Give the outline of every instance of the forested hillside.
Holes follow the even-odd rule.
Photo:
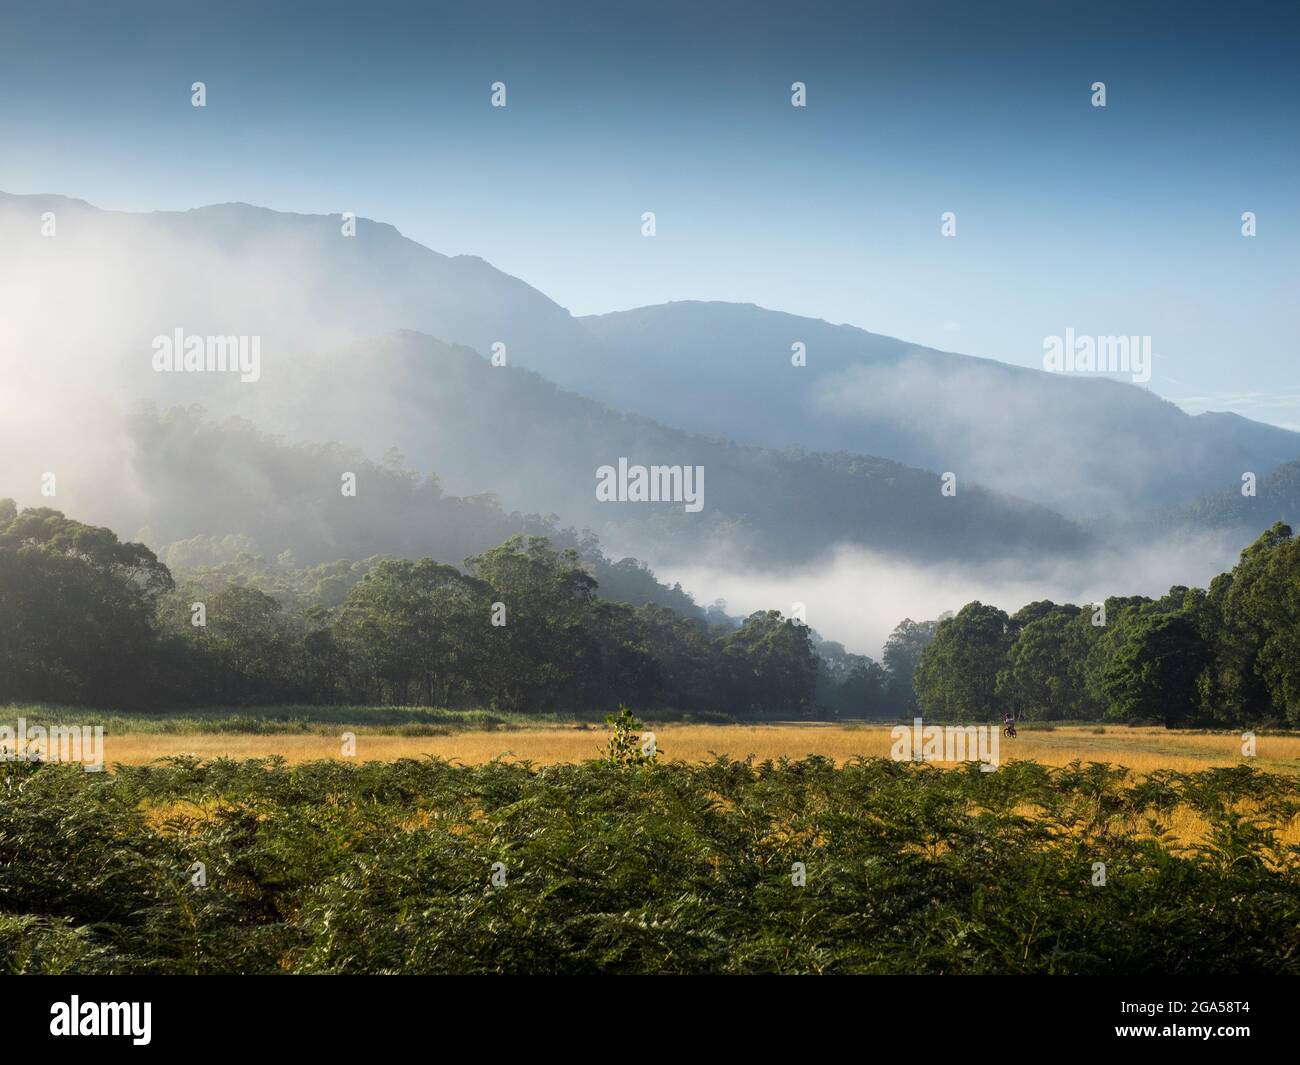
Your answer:
[[[1237,474],[1223,490],[1202,497],[1182,507],[1162,511],[1152,524],[1161,529],[1185,527],[1228,530],[1234,532],[1262,527],[1278,521],[1293,525],[1300,524],[1300,460],[1286,463],[1265,476],[1249,470]]]
[[[1095,720],[1231,726],[1282,721],[1300,725],[1300,541],[1280,522],[1244,551],[1237,566],[1204,589],[1176,586],[1160,599],[1132,595],[1081,606],[1040,600],[1012,613],[976,601],[940,622],[902,621],[886,645],[882,664],[851,653],[776,610],[759,611],[740,622],[698,608],[679,588],[667,589],[633,559],[613,564],[588,540],[585,554],[540,536],[516,535],[455,565],[429,558],[371,557],[298,566],[289,552],[269,561],[238,536],[180,541],[167,550],[177,575],[148,548],[42,507],[19,512],[11,500],[0,500],[0,698],[112,707],[300,702],[489,707],[512,713],[583,712],[619,704],[763,718],[880,717],[917,712],[932,720],[995,720],[1010,712],[1026,720]],[[601,575],[606,574],[621,603],[602,596]]]
[[[626,705],[766,718],[880,714],[911,695],[906,680],[834,643],[823,643],[804,624],[773,611],[758,611],[739,624],[712,621],[697,609],[681,612],[650,601],[636,607],[599,597],[601,568],[628,589],[652,579],[635,563],[592,565],[574,548],[559,549],[543,537],[514,537],[455,566],[434,560],[381,557],[296,567],[285,557],[270,563],[245,551],[230,561],[186,571],[178,577],[143,544],[121,542],[110,530],[85,525],[47,508],[18,509],[7,499],[0,502],[0,701],[41,701],[105,707],[142,707],[293,702],[395,704],[497,709],[509,713],[585,712]],[[178,558],[196,550],[192,541],[172,549]]]

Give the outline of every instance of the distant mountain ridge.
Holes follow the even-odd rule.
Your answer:
[[[358,218],[356,237],[341,236],[342,216],[288,214],[236,203],[148,215],[108,212],[66,197],[0,195],[0,245],[15,253],[13,277],[23,280],[22,302],[34,319],[68,332],[66,348],[114,361],[113,386],[167,403],[200,401],[258,419],[263,393],[150,374],[147,362],[149,338],[182,324],[191,332],[260,334],[271,391],[312,393],[318,385],[303,372],[313,351],[402,329],[416,330],[488,354],[501,344],[509,366],[534,370],[557,385],[670,428],[754,446],[889,457],[903,466],[955,473],[961,484],[980,484],[1086,520],[1187,503],[1253,470],[1262,476],[1300,455],[1300,435],[1231,415],[1190,416],[1144,389],[1114,381],[1048,373],[917,346],[850,327],[740,304],[684,302],[577,319],[533,287],[474,256],[444,256],[402,236],[393,226]],[[112,309],[111,328],[77,330],[78,285]],[[41,240],[40,215],[49,210],[58,217],[58,240]],[[791,366],[791,344],[806,344],[807,366]],[[45,324],[30,340],[46,341]]]
[[[635,395],[639,411],[685,427],[708,421],[716,432],[757,443],[755,425],[763,426],[762,443],[881,454],[931,469],[960,471],[978,482],[1083,517],[1189,500],[1251,469],[1264,473],[1300,455],[1300,434],[1228,414],[1191,415],[1143,388],[1107,378],[1056,374],[922,347],[853,327],[737,304],[680,302],[580,319],[620,359],[587,392],[616,406]],[[804,344],[807,366],[791,366],[791,346]],[[707,380],[716,386],[679,391],[672,382]]]

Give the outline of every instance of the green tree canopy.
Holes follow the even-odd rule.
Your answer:
[[[998,608],[975,601],[966,605],[955,616],[940,623],[934,637],[922,653],[916,671],[919,708],[923,716],[937,720],[993,720],[1003,715],[1003,706],[997,695],[997,675],[1005,667],[1007,653],[1013,639],[1008,615]]]

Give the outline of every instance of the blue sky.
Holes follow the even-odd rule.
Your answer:
[[[478,254],[582,315],[677,299],[731,299],[828,319],[954,351],[1040,366],[1043,337],[1065,333],[1151,335],[1157,360],[1150,388],[1193,409],[1228,409],[1300,429],[1300,366],[1294,338],[1299,228],[1300,78],[1293,72],[1300,22],[1295,4],[1103,3],[584,4],[24,3],[6,0],[0,10],[0,190],[62,193],[117,210],[181,209],[234,199],[298,212],[352,212],[386,221],[440,252]],[[507,83],[508,108],[489,107],[489,85]],[[208,107],[190,107],[190,84],[207,82]],[[790,107],[790,84],[807,83],[808,107]],[[1240,236],[1241,212],[1257,213],[1259,236]],[[958,236],[939,236],[942,212],[957,212]],[[658,236],[640,237],[641,212],[656,212]],[[1108,107],[1090,106],[1090,85],[1106,82]]]

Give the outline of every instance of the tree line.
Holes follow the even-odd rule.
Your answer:
[[[1208,589],[1176,586],[1158,600],[1140,596],[1107,598],[1104,603],[1085,606],[1038,601],[1012,614],[976,601],[941,623],[920,656],[914,677],[919,713],[935,720],[995,720],[1009,711],[1026,720],[1095,720],[1212,726],[1231,726],[1273,722],[1300,726],[1300,541],[1279,521],[1243,551],[1235,568],[1214,578]]]
[[[1176,586],[1159,599],[1131,595],[1084,606],[1037,601],[1012,614],[976,601],[943,621],[901,622],[878,663],[821,638],[805,624],[771,609],[736,620],[718,608],[702,611],[677,588],[684,612],[654,601],[622,602],[600,596],[597,568],[626,593],[662,586],[634,560],[594,563],[542,536],[516,535],[456,567],[436,560],[382,557],[298,567],[287,554],[270,563],[247,552],[219,565],[172,572],[149,548],[46,508],[19,509],[0,499],[0,700],[125,708],[293,703],[423,705],[533,713],[596,711],[619,705],[754,718],[890,718],[918,713],[931,720],[1087,720],[1217,726],[1277,722],[1300,725],[1300,543],[1286,524],[1276,523],[1205,589]]]
[[[695,608],[684,614],[655,601],[634,605],[602,598],[592,565],[573,548],[557,548],[546,537],[518,535],[456,567],[436,560],[381,557],[300,567],[285,555],[272,564],[252,555],[175,574],[144,544],[122,542],[110,529],[83,524],[47,507],[18,510],[11,500],[0,500],[0,700],[128,708],[289,703],[425,705],[490,708],[513,713],[573,712],[628,706],[756,717],[884,716],[912,700],[908,683],[917,649],[903,636],[884,666],[821,639],[807,625],[769,609],[740,620]],[[612,584],[643,588],[654,581],[634,562],[606,563]]]

